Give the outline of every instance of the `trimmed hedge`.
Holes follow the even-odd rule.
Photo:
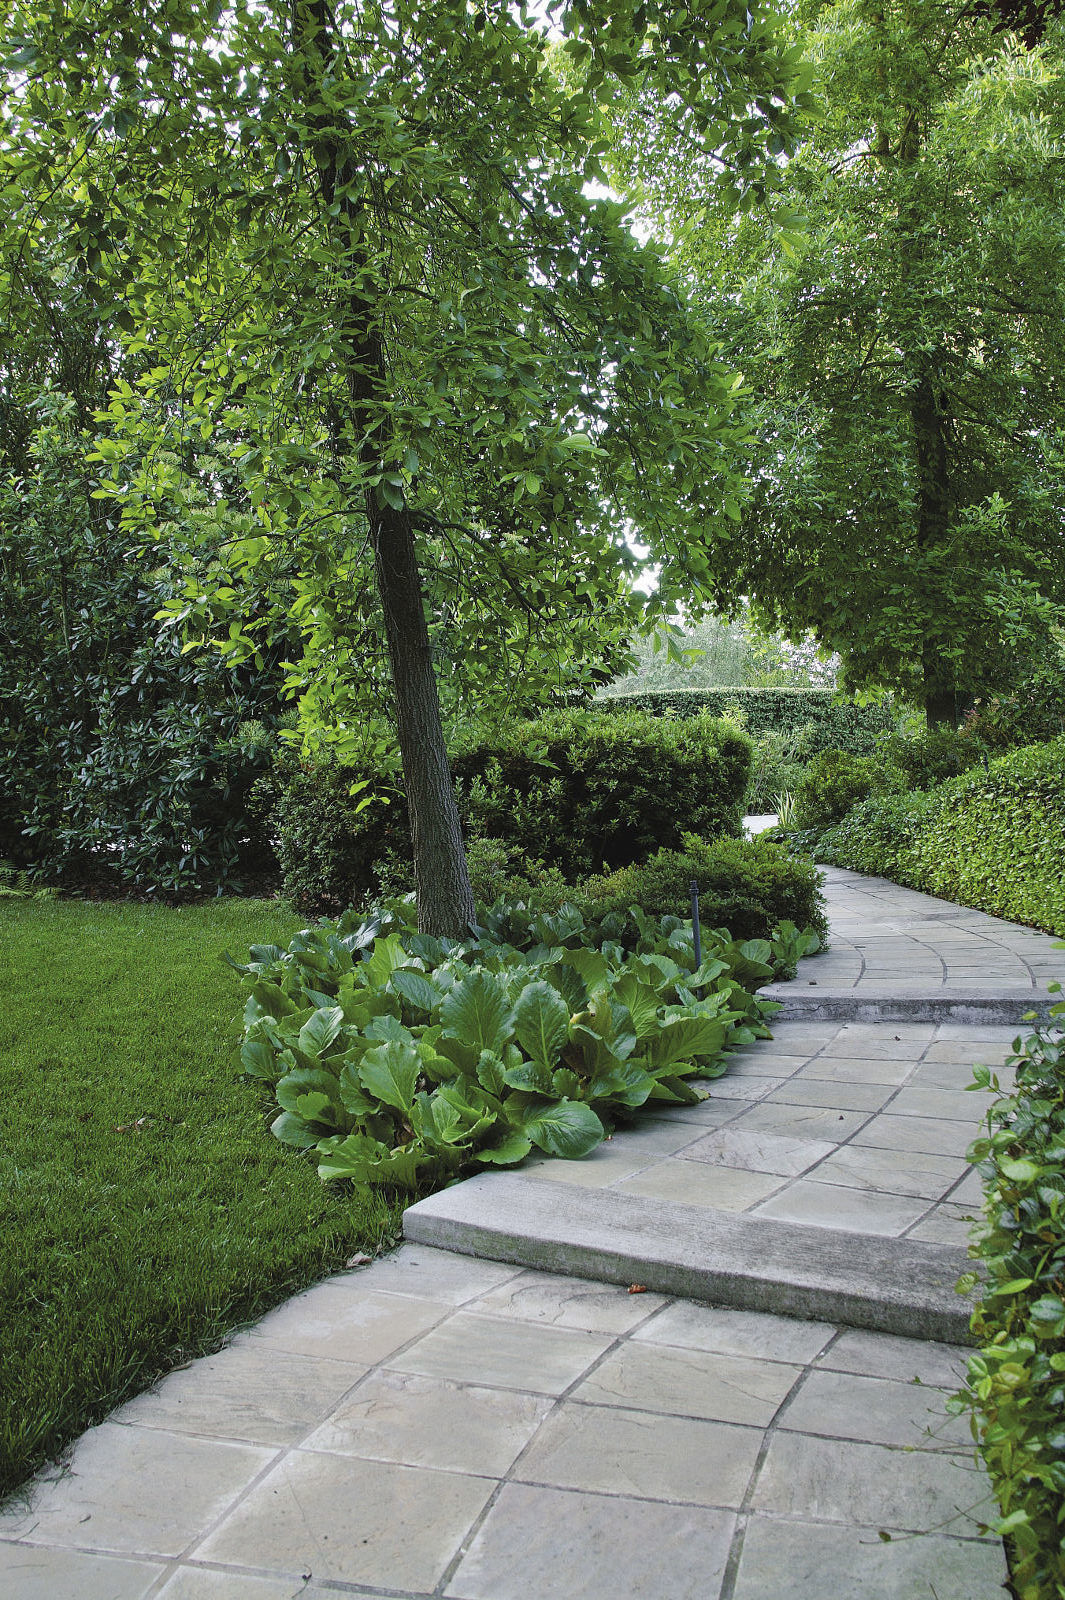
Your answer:
[[[806,758],[828,748],[840,748],[855,754],[872,754],[879,738],[895,729],[897,713],[890,703],[864,706],[837,699],[834,691],[797,688],[733,688],[651,691],[599,698],[594,708],[616,712],[639,710],[658,717],[688,718],[707,712],[721,717],[739,708],[747,730],[754,738],[766,732],[802,733],[802,756]]]
[[[1052,1007],[1051,1022],[1015,1044],[1016,1091],[995,1104],[988,1117],[988,1134],[971,1149],[984,1180],[984,1228],[970,1249],[983,1263],[990,1283],[973,1315],[972,1330],[981,1348],[969,1358],[965,1402],[973,1415],[974,1427],[1003,1515],[996,1528],[1009,1542],[1012,1591],[1021,1600],[1061,1600],[1065,1585],[1065,1198],[1065,1004]],[[977,1068],[977,1083],[998,1087],[987,1068]]]
[[[575,899],[586,915],[624,914],[635,904],[652,917],[671,916],[691,918],[690,882],[694,879],[700,889],[700,921],[708,928],[726,928],[735,939],[770,938],[775,927],[786,921],[814,930],[823,944],[827,939],[827,922],[816,869],[808,858],[790,856],[782,846],[760,835],[751,840],[728,838],[706,841],[686,833],[682,850],[662,849],[644,863],[626,866],[608,876],[593,876],[581,885]]]
[[[584,711],[559,711],[534,721],[516,724],[503,735],[458,749],[452,757],[461,817],[469,841],[490,837],[522,857],[504,871],[495,856],[497,874],[558,869],[569,884],[594,871],[645,859],[661,846],[679,846],[685,829],[710,837],[739,834],[751,760],[751,741],[735,725],[705,715],[674,722],[634,712],[623,717]],[[282,870],[283,892],[300,910],[334,913],[409,879],[411,855],[406,803],[400,784],[330,762],[302,762],[285,756],[255,791]]]
[[[1049,744],[1024,747],[923,793],[871,799],[822,837],[816,851],[818,860],[892,877],[895,881],[999,916],[1065,935],[1065,736]]]
[[[842,819],[854,805],[868,796],[878,785],[882,770],[872,758],[833,749],[820,752],[811,760],[805,769],[795,791],[795,824],[800,829],[825,827]]]
[[[462,817],[469,834],[497,837],[560,870],[570,882],[588,873],[647,859],[660,847],[678,847],[687,830],[708,838],[741,833],[742,807],[751,767],[751,741],[734,724],[704,714],[674,721],[631,710],[624,715],[583,710],[553,712],[531,722],[518,723],[495,738],[455,751],[452,760]]]

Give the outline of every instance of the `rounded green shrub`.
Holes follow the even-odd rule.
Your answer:
[[[865,798],[877,787],[882,771],[872,757],[855,755],[839,749],[830,749],[815,755],[807,766],[795,794],[795,826],[800,829],[824,828],[840,820],[852,807]]]
[[[597,918],[612,912],[624,915],[635,904],[650,916],[691,916],[691,883],[694,878],[699,887],[701,920],[706,927],[725,928],[737,939],[769,938],[774,927],[785,921],[812,928],[823,940],[828,932],[816,868],[808,858],[790,856],[782,846],[760,836],[752,840],[728,838],[707,841],[685,833],[681,849],[661,849],[644,863],[626,866],[606,876],[593,876],[581,884],[577,903]]]
[[[739,834],[751,759],[751,740],[734,724],[705,715],[674,721],[634,712],[625,715],[567,710],[517,724],[492,738],[457,750],[452,759],[463,820],[468,834],[494,836],[555,867],[571,882],[588,873],[646,859],[661,846],[677,848],[686,829],[708,838]]]
[[[983,763],[986,753],[985,748],[977,738],[963,730],[942,727],[930,729],[909,737],[897,734],[888,735],[878,743],[876,755],[885,768],[898,774],[909,789],[926,790]]]

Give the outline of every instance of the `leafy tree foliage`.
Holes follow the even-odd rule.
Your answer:
[[[790,139],[796,70],[761,10],[728,0],[678,10],[661,0],[576,0],[558,12],[577,86],[548,69],[548,41],[520,7],[398,3],[157,0],[139,13],[98,0],[76,13],[17,0],[10,10],[4,163],[15,228],[36,248],[57,235],[72,243],[98,303],[112,308],[114,339],[143,361],[137,380],[115,382],[97,452],[110,469],[103,492],[123,498],[128,526],[143,532],[184,514],[189,453],[208,443],[215,461],[208,504],[196,505],[199,531],[229,578],[255,582],[297,552],[303,619],[338,683],[354,673],[343,618],[358,617],[371,571],[381,609],[413,831],[421,922],[428,930],[459,933],[473,912],[441,732],[433,645],[493,676],[500,655],[522,670],[530,638],[569,633],[577,655],[609,652],[638,615],[625,530],[637,525],[661,571],[658,607],[708,595],[709,543],[734,497],[739,384],[650,251],[635,244],[617,205],[585,194],[605,144],[601,105],[619,84],[640,85],[681,105],[689,138],[752,173],[767,147]],[[211,632],[228,606],[230,659],[253,655],[264,618],[244,616],[236,586],[196,576],[174,614]]]
[[[820,65],[826,110],[780,178],[785,205],[806,215],[805,236],[787,224],[782,238],[754,215],[738,220],[715,203],[703,166],[678,162],[665,125],[652,164],[634,144],[627,161],[649,184],[665,217],[691,225],[677,246],[702,283],[706,299],[730,330],[730,348],[763,398],[751,493],[732,539],[717,546],[722,602],[749,593],[762,620],[798,635],[807,628],[843,655],[848,686],[896,686],[925,705],[932,720],[954,720],[966,695],[1005,686],[1049,634],[1055,606],[1065,600],[1065,478],[1062,431],[1065,289],[1065,104],[1059,43],[1029,53],[970,11],[915,0],[812,2],[795,11],[796,32]]]

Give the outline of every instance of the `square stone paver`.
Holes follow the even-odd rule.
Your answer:
[[[757,1207],[753,1214],[817,1227],[897,1237],[920,1218],[928,1206],[928,1201],[803,1178],[790,1184],[778,1194]]]
[[[645,1411],[610,1408],[567,1402],[558,1407],[537,1434],[514,1473],[515,1480],[584,1490],[728,1508],[737,1508],[744,1497],[761,1443],[761,1430],[704,1420],[652,1415]]]
[[[888,1085],[865,1082],[828,1081],[802,1076],[788,1081],[769,1096],[769,1102],[820,1107],[834,1110],[875,1112],[881,1108],[892,1091]]]
[[[180,1567],[159,1592],[158,1600],[336,1600],[337,1590],[327,1591],[313,1583],[307,1584],[302,1575],[291,1577],[263,1577],[187,1564]],[[378,1589],[373,1600],[400,1600],[401,1597],[382,1595]]]
[[[619,1193],[640,1195],[686,1205],[708,1206],[719,1210],[744,1211],[779,1189],[783,1180],[780,1176],[680,1159],[670,1159],[661,1162],[638,1175],[620,1182],[615,1187]]]
[[[960,1085],[956,1090],[932,1088],[903,1087],[891,1103],[890,1114],[898,1116],[913,1116],[925,1119],[954,1120],[963,1122],[973,1130],[971,1137],[976,1136],[976,1126],[993,1097],[980,1092],[968,1092]]]
[[[700,1305],[686,1301],[674,1301],[632,1336],[637,1341],[803,1365],[813,1360],[836,1332],[831,1325],[781,1316]]]
[[[616,1335],[624,1334],[638,1325],[665,1303],[662,1296],[653,1294],[632,1295],[623,1287],[526,1270],[504,1285],[481,1296],[473,1307],[478,1313],[504,1316],[556,1327],[581,1329],[592,1332]]]
[[[520,1269],[509,1265],[457,1254],[430,1246],[407,1242],[398,1249],[372,1262],[374,1289],[454,1306],[466,1302],[504,1283],[517,1275]],[[339,1276],[329,1282],[358,1288],[367,1267]]]
[[[846,1329],[819,1360],[818,1365],[835,1370],[933,1386],[952,1391],[960,1387],[964,1377],[967,1353],[964,1349],[952,1345],[862,1330]]]
[[[328,1281],[289,1301],[265,1317],[245,1337],[260,1340],[295,1355],[323,1356],[367,1366],[381,1361],[441,1320],[451,1307],[437,1301],[384,1292],[372,1287],[363,1279],[334,1284]]]
[[[831,1153],[837,1146],[824,1141],[797,1138],[755,1131],[747,1131],[741,1125],[713,1131],[698,1139],[683,1151],[682,1159],[788,1177],[797,1176]]]
[[[311,1573],[318,1579],[400,1590],[433,1590],[496,1486],[491,1479],[298,1451],[288,1455],[195,1552],[197,1559],[294,1574]]]
[[[611,1354],[594,1373],[575,1389],[571,1398],[591,1402],[750,1425],[761,1428],[767,1426],[802,1370],[799,1366],[708,1352],[631,1342]]]
[[[306,1356],[295,1359],[280,1352],[267,1342],[245,1339],[215,1355],[203,1358],[165,1378],[156,1389],[140,1395],[114,1415],[115,1421],[266,1444],[280,1445],[298,1442],[314,1424],[325,1417],[366,1370],[348,1363]]]
[[[934,1529],[960,1537],[972,1537],[998,1515],[985,1473],[978,1469],[972,1454],[951,1456],[938,1451],[902,1451],[879,1444],[823,1439],[778,1430],[774,1435],[753,1496],[752,1510],[783,1516],[861,1524],[875,1511],[878,1527],[918,1532]]]
[[[763,1102],[749,1108],[736,1126],[746,1132],[754,1131],[775,1133],[795,1138],[813,1139],[838,1143],[856,1133],[869,1118],[870,1113],[859,1111],[838,1111],[828,1108],[802,1106],[775,1102]]]
[[[819,1369],[810,1372],[800,1389],[784,1409],[779,1425],[784,1429],[830,1437],[894,1445],[958,1450],[970,1443],[969,1423],[964,1417],[947,1415],[945,1394],[938,1389],[876,1377]]]
[[[942,1203],[936,1207],[912,1229],[908,1230],[906,1237],[925,1242],[967,1246],[973,1229],[974,1209]]]
[[[558,1394],[571,1385],[612,1343],[611,1337],[582,1331],[537,1325],[515,1319],[494,1318],[461,1311],[420,1340],[403,1355],[388,1363],[389,1368],[443,1378],[517,1389],[544,1394]]]
[[[846,1600],[1002,1600],[1006,1568],[1000,1544],[989,1541],[960,1539],[931,1535],[880,1540],[878,1525],[839,1529],[823,1523],[788,1522],[756,1516],[747,1525],[733,1600]]]
[[[14,1500],[0,1513],[0,1537],[21,1538],[36,1543],[165,1556],[179,1554],[194,1536],[224,1511],[275,1457],[273,1450],[221,1441],[188,1438],[172,1433],[105,1423],[84,1434],[77,1444],[69,1473],[35,1487],[29,1506]]]
[[[444,1593],[458,1600],[642,1600],[717,1600],[735,1522],[730,1512],[542,1488],[521,1484],[506,1484]]]
[[[804,1079],[838,1083],[858,1083],[882,1085],[886,1088],[902,1086],[915,1071],[914,1061],[878,1057],[862,1058],[822,1055],[810,1063],[803,1075]]]
[[[785,1055],[776,1049],[774,1042],[764,1041],[761,1048],[726,1055],[729,1081],[738,1076],[781,1078],[790,1076],[804,1067],[809,1059],[807,1054]]]
[[[4,1543],[0,1543],[0,1592],[12,1600],[60,1600],[76,1596],[78,1600],[141,1600],[165,1569],[162,1565],[78,1552]]]
[[[928,1119],[921,1117],[882,1113],[874,1117],[855,1133],[851,1142],[855,1145],[867,1145],[891,1150],[924,1152],[964,1157],[969,1146],[978,1135],[978,1111],[974,1108],[969,1122]]]
[[[335,1413],[305,1440],[303,1448],[418,1466],[498,1476],[504,1475],[535,1431],[553,1402],[546,1396],[457,1384],[443,1379],[381,1369],[373,1373]]]
[[[819,1164],[816,1170],[816,1181],[931,1200],[941,1196],[967,1171],[964,1158],[916,1152],[885,1151],[873,1147],[850,1144],[841,1147]]]

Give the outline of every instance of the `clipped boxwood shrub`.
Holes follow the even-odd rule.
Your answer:
[[[1024,747],[946,783],[933,791],[936,801],[909,854],[908,880],[914,887],[1010,919],[1065,935],[1065,736],[1048,744]]]
[[[969,1358],[966,1398],[1002,1513],[997,1529],[1009,1542],[1012,1591],[1021,1600],[1059,1600],[1065,1589],[1065,1164],[1065,1004],[1052,1007],[1051,1022],[1015,1044],[1016,1091],[996,1103],[989,1115],[988,1133],[971,1150],[984,1180],[984,1228],[970,1250],[982,1261],[989,1283],[971,1322],[979,1350]],[[977,1082],[998,1087],[987,1068],[977,1068]]]
[[[827,750],[819,753],[808,764],[795,792],[795,825],[801,829],[827,827],[843,818],[851,808],[869,795],[881,779],[883,770],[873,758],[856,755],[840,750]]]
[[[377,891],[376,862],[389,859],[410,860],[411,849],[405,797],[396,784],[329,760],[304,761],[284,754],[253,792],[252,803],[264,819],[281,870],[283,895],[300,911],[339,912]]]
[[[726,928],[735,939],[770,938],[773,928],[786,920],[815,932],[821,940],[827,939],[827,924],[816,869],[808,858],[790,856],[782,846],[759,835],[752,840],[725,838],[708,841],[686,833],[680,850],[662,848],[644,864],[630,865],[606,876],[593,876],[581,885],[578,902],[588,914],[626,913],[633,904],[652,916],[691,917],[691,879],[699,885],[701,921],[709,928]]]
[[[894,729],[898,712],[890,702],[865,706],[837,698],[835,691],[798,688],[729,688],[652,691],[603,697],[595,702],[595,709],[622,712],[635,709],[660,717],[686,718],[708,712],[718,717],[740,711],[746,728],[754,737],[771,732],[802,735],[802,755],[804,759],[826,748],[841,748],[856,754],[872,754],[878,739]]]
[[[463,818],[468,834],[494,836],[559,869],[570,882],[588,873],[645,859],[661,846],[678,847],[686,829],[706,837],[739,834],[751,759],[751,741],[736,725],[704,715],[672,721],[633,711],[623,715],[590,711],[560,711],[514,726],[490,739],[455,751],[452,760]]]

